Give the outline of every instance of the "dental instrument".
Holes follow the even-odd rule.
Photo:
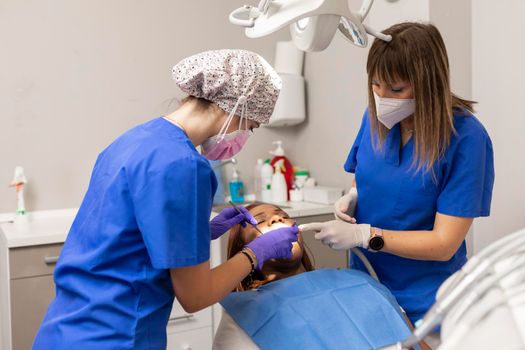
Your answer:
[[[366,47],[368,43],[367,33],[385,41],[390,41],[392,36],[383,34],[363,23],[371,8],[374,0],[364,0],[358,13],[352,12],[349,7],[348,0],[261,0],[257,6],[245,5],[231,12],[228,19],[232,24],[244,27],[246,36],[250,38],[259,38],[270,34],[288,25],[293,42],[300,49],[304,51],[322,51],[329,45],[338,30],[352,43],[359,47]]]
[[[238,213],[244,215],[244,214],[230,199],[229,203]],[[253,224],[247,220],[245,222],[252,226],[252,227],[262,235],[264,235],[263,234],[260,229],[257,228],[257,225]]]

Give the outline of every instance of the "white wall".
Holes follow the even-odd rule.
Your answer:
[[[368,23],[377,29],[381,30],[399,22],[410,21],[428,21],[430,18],[430,12],[431,0],[379,0],[374,2],[371,13],[367,20]]]
[[[463,98],[472,99],[472,56],[471,52],[472,40],[472,19],[471,0],[465,0],[460,1],[454,0],[441,0],[439,1],[430,1],[430,21],[439,28],[441,34],[446,45],[450,66],[450,78],[452,91]]]
[[[525,69],[523,65],[525,61],[525,47],[523,39],[525,28],[522,16],[525,11],[525,2],[521,0],[508,0],[495,3],[490,1],[472,1],[472,84],[473,98],[479,102],[476,108],[478,117],[486,127],[493,141],[495,160],[496,178],[492,206],[492,212],[489,218],[478,220],[475,225],[475,251],[480,249],[501,236],[525,227],[525,110],[523,106],[525,99]]]
[[[32,210],[78,207],[86,189],[92,167],[98,153],[121,133],[131,127],[167,112],[167,102],[179,93],[171,78],[171,67],[183,57],[208,49],[227,48],[244,48],[256,51],[272,62],[275,41],[289,39],[288,33],[283,31],[270,37],[256,40],[246,38],[241,29],[230,24],[227,19],[229,12],[243,3],[238,0],[211,1],[207,0],[178,1],[170,0],[141,1],[137,0],[88,0],[76,1],[2,0],[0,6],[0,40],[2,47],[0,58],[0,212],[15,211],[16,197],[13,188],[6,188],[13,176],[14,166],[21,165],[26,168],[28,178],[27,209]],[[266,148],[266,139],[282,138],[288,131],[274,130],[260,130],[243,156],[247,158],[250,150]],[[244,160],[245,169],[251,169],[252,164]]]

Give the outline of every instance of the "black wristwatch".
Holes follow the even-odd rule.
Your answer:
[[[383,230],[378,228],[371,228],[371,236],[369,240],[369,250],[373,252],[375,252],[379,251],[384,247]]]

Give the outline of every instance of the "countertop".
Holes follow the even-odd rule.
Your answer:
[[[23,247],[27,246],[60,243],[64,242],[78,209],[66,209],[30,212],[27,215],[27,221],[13,221],[15,218],[14,214],[0,214],[0,239],[1,243],[9,248]]]
[[[27,215],[27,222],[13,222],[14,214],[0,214],[0,240],[3,245],[9,248],[14,248],[28,246],[60,243],[64,242],[74,219],[78,209],[77,208],[67,209],[29,212]],[[333,212],[333,206],[306,202],[287,202],[282,207],[292,218],[296,218],[317,215],[329,214]],[[214,211],[210,217],[217,215]]]

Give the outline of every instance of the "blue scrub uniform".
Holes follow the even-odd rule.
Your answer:
[[[376,152],[373,148],[368,111],[366,111],[358,134],[344,167],[347,172],[355,173],[358,195],[355,217],[358,223],[364,223],[387,230],[433,230],[436,212],[446,215],[471,218],[489,215],[494,178],[493,153],[492,144],[488,134],[477,118],[467,112],[454,114],[454,127],[458,133],[452,135],[450,144],[441,160],[434,167],[436,178],[434,182],[430,173],[416,172],[411,165],[415,145],[412,137],[405,146],[401,147],[401,136],[399,123],[391,129],[382,150]],[[467,261],[465,241],[450,260],[445,262],[413,260],[381,252],[375,253],[362,250],[375,269],[381,282],[387,286],[407,313],[412,322],[421,318],[434,302],[437,289],[443,281],[460,268]],[[359,259],[351,257],[351,267],[366,271],[365,267]]]
[[[200,155],[182,130],[163,118],[158,118],[134,128],[122,135],[101,153],[96,162],[87,192],[71,228],[55,270],[56,297],[50,305],[34,343],[34,349],[162,349],[166,347],[166,324],[175,298],[168,269],[199,264],[209,259],[210,234],[209,221],[213,197],[217,183],[208,161]]]

